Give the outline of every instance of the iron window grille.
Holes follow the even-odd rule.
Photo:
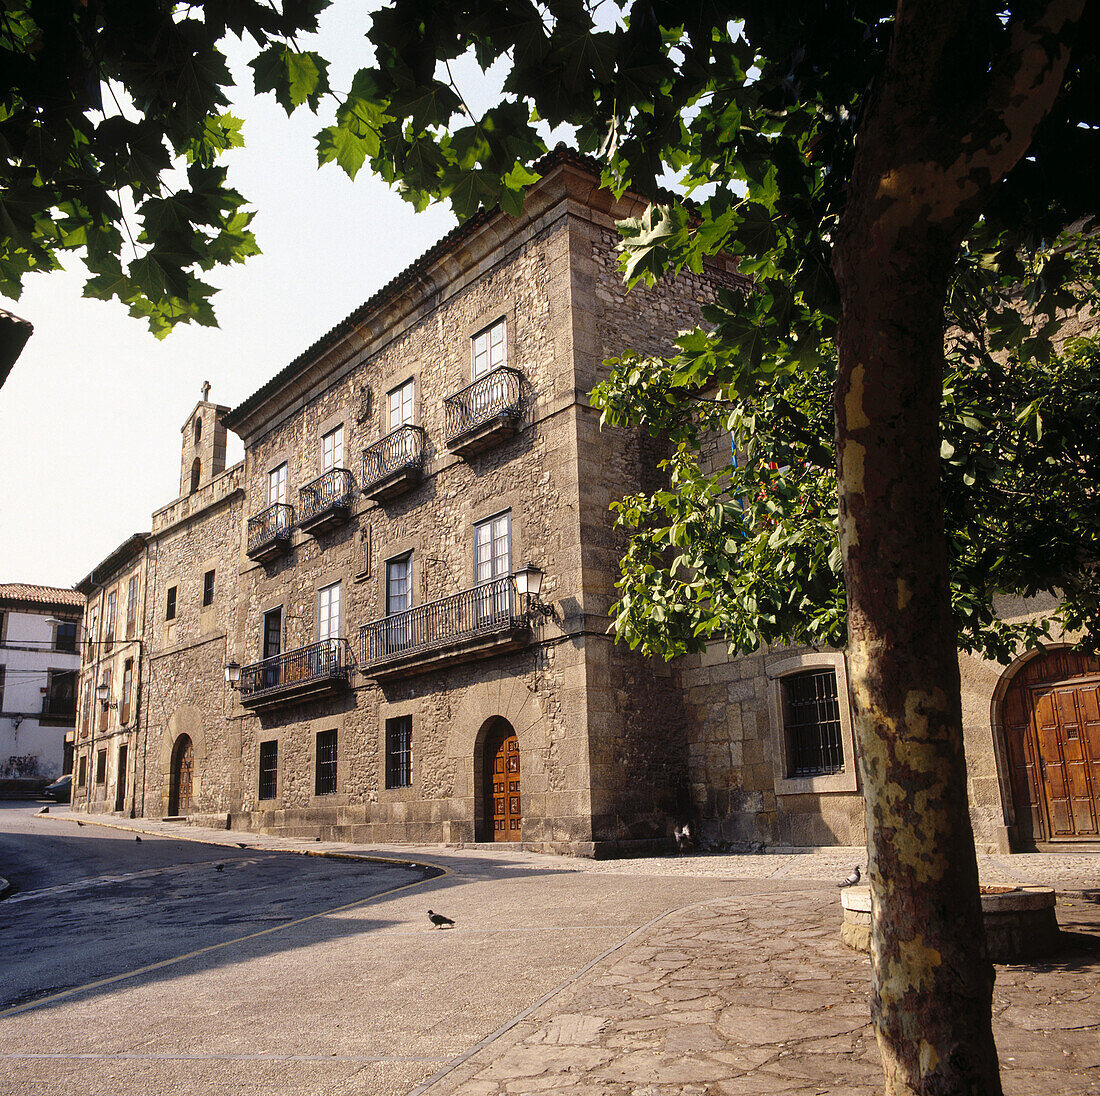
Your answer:
[[[316,764],[315,795],[320,796],[336,793],[337,787],[337,730],[318,732],[316,740]]]
[[[386,720],[386,788],[410,787],[412,782],[412,717],[408,715]]]
[[[278,745],[277,741],[260,742],[259,753],[259,775],[258,798],[262,800],[268,800],[276,798],[277,792],[277,755]]]
[[[837,678],[832,667],[792,674],[781,679],[784,726],[788,748],[788,775],[792,777],[827,775],[843,771],[844,765]]]

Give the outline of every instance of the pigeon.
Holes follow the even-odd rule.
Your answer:
[[[250,847],[248,844],[239,842],[238,841],[237,846],[242,849],[247,849]]]
[[[78,827],[82,827],[86,824],[85,823],[79,820],[75,820]]]
[[[857,885],[860,882],[861,876],[860,868],[857,864],[853,869],[850,875],[837,885],[841,889]]]
[[[685,852],[690,852],[694,848],[690,824],[689,822],[675,824],[673,832],[679,855],[683,856]]]
[[[135,840],[137,843],[141,843],[142,839],[139,835],[135,835]]]
[[[225,865],[221,863],[215,865],[215,870],[220,872],[224,870]]]
[[[436,913],[429,909],[428,914],[429,919],[433,926],[439,928],[446,926],[454,927],[455,922],[451,919],[441,914]]]

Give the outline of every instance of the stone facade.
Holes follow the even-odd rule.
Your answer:
[[[106,748],[109,762],[102,791],[82,786],[84,808],[187,817],[237,828],[373,842],[466,843],[510,838],[536,850],[611,856],[667,849],[676,822],[691,821],[700,843],[745,848],[864,841],[843,654],[781,648],[734,660],[719,646],[668,665],[639,657],[608,637],[608,613],[623,546],[607,511],[612,499],[655,485],[661,447],[634,432],[601,428],[586,394],[604,374],[603,360],[627,349],[664,353],[719,289],[743,285],[728,262],[625,293],[617,267],[615,220],[639,212],[642,203],[597,189],[598,172],[579,156],[551,155],[519,218],[485,213],[456,230],[233,411],[202,399],[182,427],[180,496],[153,516],[152,530],[100,566],[82,586],[91,606],[138,575],[142,592],[138,713],[125,723],[109,708],[103,730],[80,741],[88,765]],[[781,683],[805,671],[834,676],[837,687],[834,762],[825,772],[799,775],[792,758]],[[967,733],[976,758],[972,784],[983,844],[1003,844],[1006,809],[987,726]],[[526,563],[543,576],[539,597],[526,600],[516,584]],[[244,439],[245,460],[225,470],[225,428]],[[121,801],[110,776],[122,743],[131,768]],[[101,679],[105,651],[84,663],[89,683]],[[716,438],[713,459],[728,451],[728,439]]]

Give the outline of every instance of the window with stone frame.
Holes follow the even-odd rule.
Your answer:
[[[268,472],[268,505],[285,504],[287,500],[288,480],[287,464],[285,462]]]
[[[172,586],[167,589],[165,621],[169,621],[174,620],[176,616],[177,590],[177,586]]]
[[[117,596],[117,591],[113,590],[107,594],[104,622],[104,642],[107,651],[110,651],[114,638]]]
[[[258,797],[261,801],[275,799],[277,795],[278,745],[277,739],[259,743],[259,766]]]
[[[781,680],[784,731],[787,741],[787,776],[792,777],[807,777],[833,774],[844,770],[844,759],[837,678],[833,667],[821,667],[786,675]]]
[[[87,759],[86,755],[81,755],[78,760],[77,773],[77,785],[81,787],[85,786],[87,779]]]
[[[129,723],[131,711],[131,700],[133,673],[133,659],[127,659],[124,664],[124,670],[122,684],[122,691],[120,699],[120,722],[124,725]]]
[[[337,731],[335,729],[316,733],[315,780],[315,795],[320,796],[332,794],[337,791],[338,781],[337,756]]]
[[[410,379],[387,393],[387,431],[391,432],[404,425],[412,424],[414,420],[414,380]]]
[[[412,783],[412,715],[405,715],[386,720],[386,788],[410,787]]]
[[[97,751],[96,759],[95,780],[95,785],[104,785],[106,782],[106,775],[107,753],[106,749],[101,749]]]
[[[216,572],[212,569],[204,573],[202,608],[211,607],[214,601],[215,583],[215,578]]]
[[[505,319],[501,318],[472,337],[473,379],[477,379],[490,371],[506,364],[506,335]]]
[[[138,580],[136,575],[129,578],[127,589],[127,601],[126,634],[127,639],[133,639],[136,633],[137,609],[137,588]]]
[[[322,435],[321,443],[321,463],[320,470],[322,474],[333,469],[344,468],[344,429],[342,424]]]

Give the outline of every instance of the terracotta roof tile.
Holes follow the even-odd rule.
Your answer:
[[[22,583],[0,583],[0,600],[15,601],[48,605],[69,605],[82,608],[86,602],[84,596],[74,589]]]

